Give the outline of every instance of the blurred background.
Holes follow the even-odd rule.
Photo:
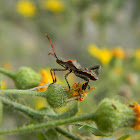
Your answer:
[[[92,112],[96,109],[96,105],[105,97],[118,99],[123,102],[131,104],[136,101],[140,103],[140,88],[139,84],[140,80],[140,14],[140,0],[124,0],[126,1],[118,0],[80,0],[14,0],[10,1],[6,0],[1,0],[0,3],[0,66],[11,71],[15,72],[22,66],[26,66],[31,68],[38,72],[42,69],[59,68],[61,67],[55,62],[55,58],[47,54],[52,51],[50,43],[44,34],[47,33],[53,43],[57,56],[65,60],[72,59],[76,59],[79,64],[83,67],[91,67],[98,64],[102,66],[99,77],[99,80],[95,82],[91,81],[89,85],[97,88],[95,90],[90,92],[80,104],[80,113],[87,113]],[[130,131],[135,139],[139,139],[139,131],[136,132],[131,130],[124,130],[117,132],[112,138],[96,138],[85,133],[85,137],[87,136],[92,139],[110,140],[114,140],[123,134]],[[2,75],[1,88],[15,88],[13,83],[6,77]],[[2,139],[26,139],[30,139],[30,135],[28,135],[23,137],[19,136],[2,137]],[[67,84],[64,79],[65,72],[55,72],[59,79],[63,84]],[[75,82],[83,81],[72,74],[68,78],[71,85]],[[12,123],[18,123],[14,121],[15,113],[13,118],[6,115],[7,119]],[[35,106],[40,105],[38,100],[35,98]],[[80,136],[82,130],[76,130]],[[48,104],[44,100],[44,105]],[[11,124],[13,127],[15,124]]]

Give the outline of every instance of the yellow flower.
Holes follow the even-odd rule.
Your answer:
[[[136,129],[140,129],[140,105],[136,102],[135,101],[134,105],[130,105],[130,107],[134,109],[134,111],[136,114],[135,124],[134,124],[133,128]]]
[[[89,92],[93,89],[94,89],[97,87],[93,87],[89,89],[83,90],[82,91],[82,87],[83,83],[77,83],[79,84],[75,83],[74,83],[71,90],[70,91],[67,89],[65,90],[68,90],[71,94],[72,92],[72,97],[70,97],[76,100],[81,101],[84,99],[84,98],[88,93]]]
[[[51,83],[53,82],[50,72],[50,71],[48,68],[47,70],[43,69],[41,71],[42,79],[39,85],[37,86],[41,86],[48,83],[48,82]],[[41,87],[43,88],[39,88],[38,91],[44,91],[48,88],[46,87]]]
[[[136,48],[135,54],[136,58],[140,59],[140,48],[138,48],[137,50]]]
[[[0,89],[5,89],[7,87],[7,83],[4,81],[0,81]]]
[[[112,59],[112,55],[111,51],[110,51],[106,49],[102,49],[98,55],[98,59],[100,60],[103,65],[107,65],[110,61]]]
[[[50,73],[50,69],[48,67],[46,70],[44,69],[41,70],[42,79],[39,85],[37,86],[41,86],[44,85],[48,83],[52,83],[53,82],[52,77]],[[44,91],[48,88],[47,87],[43,87],[36,90],[40,91]],[[62,82],[58,79],[60,78],[57,78],[57,82],[59,83]]]
[[[98,54],[100,53],[100,49],[95,45],[94,44],[90,44],[88,48],[89,53],[93,56],[97,58],[99,57]]]
[[[117,58],[122,59],[125,57],[125,53],[124,53],[123,49],[118,47],[119,48],[113,48],[112,51],[112,55]]]
[[[39,109],[45,106],[47,106],[47,103],[45,98],[41,97],[39,97],[39,98],[36,102],[36,108]]]
[[[18,12],[21,14],[26,17],[31,17],[35,16],[36,11],[36,7],[35,7],[34,3],[28,0],[19,0],[17,4],[16,11],[17,9],[17,13]]]
[[[64,8],[64,2],[63,4],[62,0],[46,0],[44,4],[44,8],[50,10],[50,11],[58,13],[58,12],[62,12]]]
[[[95,57],[99,60],[100,60],[100,61],[103,65],[107,65],[110,61],[112,57],[112,52],[104,48],[105,49],[99,49],[96,45],[92,44],[90,46],[89,44],[88,50],[91,55]]]

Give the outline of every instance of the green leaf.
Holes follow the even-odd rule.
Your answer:
[[[92,122],[84,122],[86,123],[81,124],[83,123],[77,124],[76,125],[81,127],[88,131],[89,132],[96,136],[107,137],[112,135],[107,135],[103,134],[97,129],[95,124]]]
[[[130,138],[130,134],[127,134],[123,136],[116,140],[124,140],[128,138],[129,136]]]
[[[38,139],[39,140],[59,140],[60,139],[58,134],[55,129],[51,128],[49,129],[45,132],[38,133],[37,137]]]
[[[78,102],[75,102],[73,106],[72,104],[72,107],[70,109],[63,113],[56,116],[54,116],[51,118],[56,120],[57,119],[64,119],[72,117],[76,115],[79,110],[78,106]]]
[[[75,102],[74,106],[73,104],[72,107],[70,109],[65,112],[61,114],[57,114],[53,111],[54,110],[48,107],[44,107],[39,110],[39,112],[43,113],[44,114],[50,118],[51,119],[56,120],[61,119],[65,119],[73,116],[76,115],[79,109],[78,108],[78,102]]]
[[[54,110],[49,107],[43,107],[39,109],[39,112],[44,114],[48,116],[55,116],[57,114],[53,111]]]

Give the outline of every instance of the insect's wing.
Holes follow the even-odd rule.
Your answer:
[[[72,60],[73,65],[78,69],[81,69],[81,65],[79,63],[78,64],[76,60]]]

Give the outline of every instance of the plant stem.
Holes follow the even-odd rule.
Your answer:
[[[1,73],[13,79],[15,78],[15,74],[6,70],[7,69],[0,68],[0,73]]]
[[[90,120],[94,120],[95,118],[94,113],[91,114],[78,116],[71,118],[70,118],[63,120],[58,120],[45,123],[38,124],[34,125],[30,125],[23,127],[10,130],[1,130],[0,132],[1,136],[3,134],[12,134],[25,133],[32,132],[38,130],[40,130],[44,128],[55,127],[61,125],[72,123],[77,122]]]
[[[34,119],[38,120],[42,119],[42,118],[45,114],[38,112],[28,107],[21,104],[17,103],[5,98],[5,97],[0,96],[0,100],[4,103],[2,104],[8,105],[19,111],[23,112],[24,114]]]
[[[59,127],[56,127],[55,130],[60,133],[66,137],[71,139],[74,140],[82,140],[80,138],[76,138],[76,137],[65,130]]]
[[[6,90],[5,88],[4,90],[0,90],[0,94],[10,94],[23,95],[29,95],[34,96],[47,97],[47,95],[45,91],[37,91],[23,90],[9,89]]]
[[[43,117],[44,115],[45,117],[45,114],[38,112],[30,108],[20,104],[12,101],[8,99],[7,99],[4,97],[0,96],[0,100],[1,100],[3,104],[7,105],[23,113],[29,117],[33,119],[38,122],[40,122],[40,121]],[[57,127],[55,128],[58,133],[60,133],[66,137],[67,137],[73,140],[79,140],[81,139],[77,138],[73,135],[61,128]]]

